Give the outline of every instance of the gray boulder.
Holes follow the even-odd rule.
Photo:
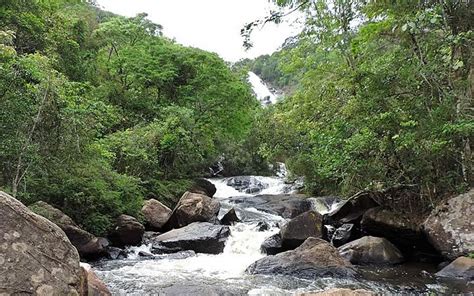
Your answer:
[[[279,233],[278,233],[269,237],[262,243],[261,247],[261,251],[266,254],[269,255],[274,255],[282,252],[286,250],[282,248],[282,241]]]
[[[157,200],[153,199],[148,199],[150,200],[145,201],[144,205],[142,208],[142,212],[146,222],[146,225],[150,228],[154,230],[160,230],[167,222],[171,216],[172,210],[167,207]]]
[[[183,227],[194,222],[207,222],[214,223],[218,222],[218,215],[220,207],[220,202],[205,195],[188,192],[185,192],[181,198],[173,211],[171,216],[165,228],[170,229]]]
[[[110,240],[114,246],[122,247],[126,246],[135,245],[140,245],[142,242],[143,235],[145,231],[145,227],[134,217],[122,214],[117,219],[115,225],[113,229],[109,235]]]
[[[42,216],[54,223],[64,231],[68,238],[78,251],[82,258],[92,259],[103,256],[106,256],[109,243],[107,239],[101,237],[97,237],[90,233],[82,229],[68,216],[58,209],[43,201],[39,201],[29,206],[30,209],[37,214]]]
[[[0,191],[0,264],[1,268],[0,283],[0,295],[79,295],[83,293],[81,282],[81,270],[79,264],[79,255],[77,251],[60,228],[52,222],[34,213],[16,199],[5,193]]]
[[[312,279],[320,277],[351,277],[356,275],[355,271],[351,268],[351,264],[338,254],[338,250],[324,240],[317,238],[308,238],[303,244],[294,250],[287,251],[273,256],[267,256],[255,262],[247,268],[246,272],[253,274],[266,274],[268,275],[275,274],[296,276],[301,278]]]
[[[474,227],[473,223],[474,203],[474,188],[468,192],[457,196],[450,199],[445,203],[434,209],[430,215],[423,224],[424,232],[434,247],[445,257],[453,260],[458,257],[467,255],[474,252]]]
[[[216,189],[215,185],[208,180],[203,178],[197,178],[199,179],[195,179],[190,191],[194,193],[196,193],[206,195],[210,197],[213,197],[217,190]]]
[[[158,236],[153,239],[153,249],[154,253],[162,253],[175,252],[187,250],[191,250],[197,253],[201,253],[218,254],[222,252],[225,246],[225,242],[230,234],[230,230],[228,226],[216,225],[205,222],[195,222],[179,229],[175,229]]]
[[[297,247],[303,243],[307,238],[312,237],[320,238],[322,235],[321,228],[322,230],[322,215],[314,211],[308,211],[293,218],[289,222],[282,226],[280,234],[281,234],[282,246],[286,249],[293,249]]]
[[[440,277],[453,278],[463,279],[469,281],[474,281],[474,259],[467,257],[459,257],[441,270],[435,274]]]
[[[400,251],[390,242],[384,238],[368,236],[366,236],[346,244],[338,248],[340,254],[349,261],[354,264],[397,264],[403,262],[404,258]]]

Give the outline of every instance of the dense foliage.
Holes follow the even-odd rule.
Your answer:
[[[172,206],[179,194],[188,188],[191,178],[204,175],[224,150],[231,154],[230,147],[244,141],[250,129],[258,105],[244,79],[231,71],[226,63],[216,55],[197,49],[184,47],[162,36],[160,26],[149,21],[144,14],[130,19],[113,15],[80,0],[4,0],[0,9],[0,188],[8,191],[27,203],[43,200],[59,207],[87,229],[97,234],[105,232],[114,217],[122,213],[138,216],[143,198],[155,197]]]
[[[460,191],[473,184],[471,146],[474,133],[473,108],[472,104],[474,71],[472,58],[473,38],[474,3],[470,1],[380,1],[341,0],[321,1],[285,0],[275,2],[285,8],[302,10],[306,17],[306,23],[297,45],[290,50],[282,50],[279,68],[284,70],[284,77],[293,73],[301,77],[296,92],[260,119],[262,128],[260,152],[271,159],[285,159],[290,170],[295,174],[305,176],[307,190],[316,194],[351,193],[362,189],[385,187],[400,184],[417,185],[425,202],[430,203],[435,198],[447,193]],[[277,21],[285,14],[276,12],[267,21]],[[251,23],[243,30],[245,36],[252,29]]]

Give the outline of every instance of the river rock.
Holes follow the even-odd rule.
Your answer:
[[[115,247],[110,246],[108,247],[107,248],[107,258],[110,259],[114,260],[119,259],[123,259],[127,257],[127,252],[123,249],[122,249]]]
[[[215,185],[208,180],[203,178],[199,178],[194,180],[194,184],[191,188],[190,192],[206,195],[210,197],[213,197],[217,190],[216,189]]]
[[[252,176],[235,176],[237,177],[232,177],[228,179],[227,180],[227,185],[232,187],[241,192],[242,192],[249,194],[255,194],[260,192],[264,189],[268,187],[268,184],[264,183],[260,181],[256,178]]]
[[[358,231],[355,230],[356,227],[352,224],[343,224],[343,225],[336,229],[332,231],[332,234],[330,240],[332,244],[336,247],[338,247],[346,243],[355,239],[358,235]],[[328,236],[330,232],[328,230]]]
[[[277,195],[268,195],[246,196],[232,197],[228,199],[231,203],[239,204],[245,207],[251,207],[261,211],[280,216],[287,219],[293,218],[312,209],[311,202],[307,200],[305,195],[297,194],[281,194]]]
[[[286,249],[293,249],[297,247],[303,243],[308,237],[313,237],[320,238],[322,234],[321,230],[322,226],[322,216],[318,213],[314,211],[308,211],[293,218],[289,222],[282,226],[281,230],[281,234],[282,246]]]
[[[261,246],[261,251],[266,254],[269,255],[274,255],[283,252],[284,250],[282,246],[282,242],[281,237],[279,233],[277,233],[265,239]]]
[[[363,232],[375,236],[385,237],[393,243],[405,254],[409,256],[411,255],[430,254],[436,256],[436,251],[428,241],[422,231],[420,223],[416,223],[410,216],[395,212],[385,207],[377,207],[368,210],[365,212],[361,221],[361,228]]]
[[[474,259],[467,257],[459,257],[441,270],[435,274],[440,277],[455,278],[463,279],[469,281],[474,281]]]
[[[396,264],[401,263],[404,259],[400,251],[390,242],[385,238],[366,236],[346,244],[338,248],[340,255],[354,264]]]
[[[79,255],[76,249],[67,238],[65,234],[57,225],[43,217],[34,213],[16,199],[5,193],[0,191],[0,295],[78,295],[82,292],[81,287],[81,270],[79,264]]]
[[[109,237],[114,246],[123,247],[132,245],[136,246],[141,244],[145,228],[137,219],[131,216],[122,214],[116,220],[115,225],[113,229],[109,235]]]
[[[333,288],[328,290],[320,292],[313,292],[300,294],[299,296],[373,296],[378,295],[374,292],[363,289],[358,289],[354,290],[345,288]]]
[[[67,215],[60,210],[43,201],[39,201],[29,206],[32,211],[44,217],[59,226],[64,231],[68,238],[78,251],[81,257],[89,259],[94,259],[106,255],[107,253],[106,249],[109,244],[108,240],[104,238],[94,236],[94,235],[82,229]]]
[[[232,225],[236,223],[236,222],[240,222],[240,220],[236,213],[236,212],[234,208],[231,208],[222,218],[219,222],[223,225]]]
[[[103,281],[96,275],[89,264],[81,263],[80,265],[82,270],[83,276],[83,286],[85,286],[85,290],[82,295],[93,296],[110,296],[112,295],[110,291]]]
[[[371,192],[367,192],[363,191],[365,192],[360,192],[351,197],[347,200],[338,204],[336,208],[327,214],[327,224],[334,225],[338,227],[343,224],[350,223],[358,223],[363,215],[368,209],[373,208],[380,205],[373,199]]]
[[[350,277],[355,275],[355,271],[351,268],[351,264],[338,254],[337,249],[322,239],[310,237],[303,244],[294,250],[287,251],[276,255],[265,257],[255,262],[247,268],[246,272],[253,274],[275,274],[296,276],[301,278],[312,279],[319,277]]]
[[[215,223],[219,220],[217,219],[220,207],[220,202],[205,195],[188,192],[186,192],[181,198],[175,208],[165,228],[170,229],[183,227],[194,222],[206,222]]]
[[[448,200],[443,204],[434,209],[423,225],[424,231],[432,245],[444,256],[452,260],[458,257],[466,255],[470,253],[474,253],[474,224],[473,220],[474,206],[474,189],[471,189],[469,192],[459,195]]]
[[[150,200],[145,201],[144,205],[142,208],[142,212],[146,222],[146,226],[154,230],[160,230],[167,222],[171,216],[172,210],[157,200],[153,199],[148,199]]]
[[[257,229],[259,232],[268,231],[271,227],[267,222],[263,221],[259,221],[257,225]]]
[[[162,249],[167,253],[170,249],[175,251],[191,250],[197,253],[201,253],[218,254],[222,252],[225,246],[225,241],[230,234],[230,230],[228,226],[216,225],[206,222],[195,222],[178,229],[174,229],[159,236],[153,240],[153,251],[159,253]]]

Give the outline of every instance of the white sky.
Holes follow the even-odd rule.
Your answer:
[[[268,0],[97,0],[98,4],[106,10],[125,16],[134,16],[138,13],[144,12],[148,14],[149,19],[163,26],[165,36],[176,39],[176,41],[182,44],[199,48],[217,53],[226,60],[234,62],[242,58],[252,58],[264,54],[270,54],[279,48],[286,38],[296,34],[298,26],[287,22],[278,25],[267,23],[262,30],[256,29],[252,36],[254,47],[246,52],[241,45],[243,40],[240,35],[240,31],[244,24],[267,15],[272,7]]]

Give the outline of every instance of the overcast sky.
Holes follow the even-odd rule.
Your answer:
[[[199,48],[217,53],[227,61],[236,61],[242,58],[250,58],[265,54],[271,53],[279,48],[286,38],[297,33],[297,24],[287,22],[279,25],[271,24],[266,24],[262,30],[256,30],[253,35],[254,48],[246,52],[242,46],[242,39],[240,35],[240,30],[244,24],[267,15],[272,7],[268,0],[131,0],[97,0],[100,6],[105,9],[121,15],[134,16],[138,13],[145,12],[153,22],[160,24],[164,27],[164,34],[182,44]]]

